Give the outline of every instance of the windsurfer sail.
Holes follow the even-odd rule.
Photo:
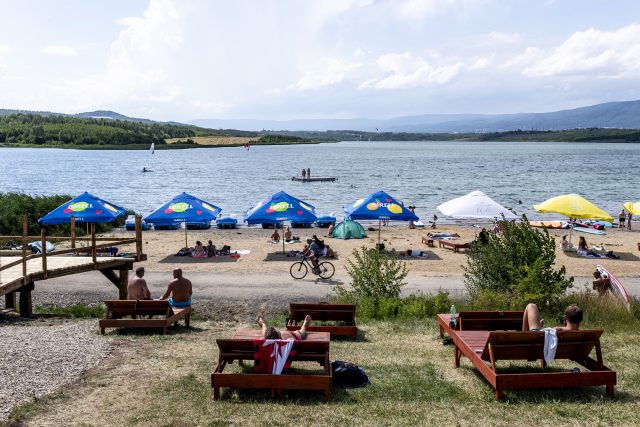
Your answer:
[[[150,147],[150,151],[153,156],[154,152],[155,145],[153,142]]]

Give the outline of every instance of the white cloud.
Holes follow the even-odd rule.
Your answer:
[[[384,77],[371,79],[361,84],[359,88],[364,89],[372,88],[379,89],[397,89],[422,86],[430,84],[444,84],[452,80],[459,72],[464,65],[461,61],[457,61],[440,65],[433,65],[422,58],[415,56],[409,52],[403,53],[390,53],[379,56],[377,60],[377,64],[379,68],[385,75]]]
[[[325,57],[320,60],[320,62],[312,65],[295,84],[291,85],[291,88],[301,91],[321,88],[322,87],[334,85],[343,82],[349,75],[349,73],[359,68],[363,64],[347,62],[334,58]]]
[[[521,36],[516,33],[506,33],[498,31],[492,31],[485,36],[486,40],[491,43],[506,44],[511,44],[519,42],[521,40]]]
[[[4,44],[0,44],[0,55],[3,55],[9,53],[10,49],[8,45]]]
[[[401,1],[395,1],[391,2],[394,11],[399,18],[407,20],[421,20],[435,15],[443,10],[452,6],[456,2],[453,0],[405,0]]]
[[[640,76],[640,24],[632,24],[613,31],[602,31],[591,28],[585,31],[577,32],[572,35],[562,44],[556,48],[545,52],[536,59],[531,61],[523,70],[523,75],[536,77],[547,76],[581,76],[613,78]]]
[[[481,70],[486,68],[490,65],[491,65],[494,60],[495,56],[495,54],[493,54],[489,57],[482,57],[477,59],[466,68],[469,70]]]
[[[65,45],[47,45],[42,50],[43,53],[56,56],[71,57],[77,56],[78,54],[77,50],[74,47]]]

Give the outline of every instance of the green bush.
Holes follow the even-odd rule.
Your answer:
[[[555,270],[553,265],[555,261],[555,240],[545,230],[542,232],[531,227],[524,215],[520,223],[506,222],[503,231],[500,235],[490,235],[487,243],[474,242],[469,250],[468,264],[465,268],[465,284],[473,306],[477,308],[522,309],[528,302],[534,302],[540,306],[557,305],[559,299],[567,289],[573,286],[573,277],[567,279],[565,267]]]
[[[346,269],[352,280],[353,291],[348,291],[340,286],[336,286],[335,291],[338,295],[343,297],[352,295],[357,300],[364,298],[371,298],[376,304],[383,299],[399,299],[401,288],[406,284],[404,280],[408,273],[405,262],[398,261],[397,256],[389,257],[385,254],[381,254],[377,249],[368,248],[363,246],[359,249],[354,249],[352,253],[353,259],[349,258],[346,263]]]
[[[446,292],[440,292],[435,295],[417,294],[411,295],[404,298],[384,298],[376,299],[367,296],[356,298],[353,293],[346,296],[333,298],[333,302],[338,303],[352,303],[357,304],[357,317],[363,319],[373,319],[382,320],[395,318],[404,320],[432,318],[439,313],[448,312],[451,306],[454,302]]]

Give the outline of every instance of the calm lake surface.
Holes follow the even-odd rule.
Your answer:
[[[184,190],[222,207],[224,216],[236,216],[240,220],[243,212],[267,195],[283,190],[316,206],[319,216],[334,212],[342,218],[342,206],[381,189],[407,204],[417,205],[416,213],[426,222],[434,213],[438,204],[477,189],[483,191],[500,203],[530,217],[551,219],[553,215],[535,214],[531,205],[560,194],[579,193],[616,217],[624,200],[639,200],[640,144],[553,143],[545,142],[346,142],[331,144],[251,147],[250,151],[243,148],[210,148],[156,151],[152,156],[148,151],[102,151],[0,148],[0,192],[22,192],[45,195],[63,193],[73,195],[88,191],[119,205],[145,214]],[[303,167],[310,167],[312,176],[335,176],[339,180],[333,183],[302,183],[290,181],[293,175],[299,175]],[[153,173],[141,173],[144,166]]]

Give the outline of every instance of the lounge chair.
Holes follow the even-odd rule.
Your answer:
[[[470,245],[467,241],[467,243],[460,243],[448,240],[438,240],[439,247],[442,248],[452,249],[453,251],[457,253],[458,252],[462,249],[467,249],[471,246]]]
[[[308,331],[323,332],[328,332],[332,336],[348,336],[353,338],[357,337],[358,330],[356,324],[356,305],[350,304],[336,304],[290,303],[290,314],[286,326],[289,331],[298,330],[301,326],[297,323],[303,321],[306,315],[310,315],[314,323],[307,328]],[[316,322],[325,322],[327,321],[340,322],[340,325],[317,325]]]
[[[607,397],[613,397],[616,383],[616,372],[604,365],[600,342],[601,330],[557,331],[558,343],[555,359],[570,360],[581,365],[585,370],[559,371],[539,370],[514,373],[499,373],[497,365],[498,361],[507,360],[540,361],[541,368],[545,368],[544,357],[544,331],[530,332],[499,330],[466,330],[464,321],[455,329],[451,329],[448,324],[448,315],[438,315],[439,324],[451,337],[455,345],[454,354],[454,365],[459,368],[461,356],[467,357],[476,368],[495,389],[497,400],[503,399],[505,389],[540,388],[562,388],[605,385]],[[495,316],[490,321],[490,326],[499,329],[509,329],[515,327],[515,314],[508,314],[502,324]],[[466,326],[477,327],[482,323],[471,321],[466,322]],[[595,349],[596,360],[589,355]],[[487,321],[485,316],[482,322]]]
[[[313,390],[322,391],[324,400],[328,400],[331,392],[332,376],[330,361],[330,347],[329,334],[321,332],[309,332],[306,339],[298,342],[293,360],[318,362],[323,368],[322,372],[294,373],[285,371],[280,375],[257,373],[235,373],[223,372],[226,366],[236,360],[241,364],[246,360],[254,360],[254,341],[261,339],[260,330],[237,330],[232,339],[217,339],[219,354],[217,363],[211,375],[211,383],[215,400],[220,400],[220,387],[226,387],[242,389],[266,389]]]
[[[167,328],[172,324],[177,325],[179,320],[184,319],[186,327],[190,327],[190,319],[191,307],[181,308],[171,307],[167,300],[105,300],[104,302],[107,309],[104,319],[99,320],[99,326],[102,334],[105,334],[105,328],[161,328],[163,335],[167,333]],[[144,316],[161,316],[157,319],[151,318],[141,318]],[[132,319],[124,319],[125,316],[132,316]]]

